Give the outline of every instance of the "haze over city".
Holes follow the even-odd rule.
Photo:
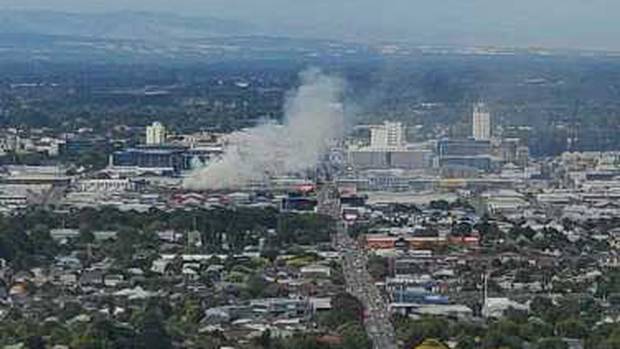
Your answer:
[[[0,5],[0,9],[39,10],[63,11],[77,13],[129,11],[153,11],[188,16],[235,20],[254,25],[257,32],[283,36],[341,39],[360,41],[392,40],[423,44],[484,45],[618,50],[620,47],[616,39],[619,34],[616,15],[620,10],[620,3],[612,0],[567,0],[559,2],[554,0],[533,0],[511,1],[477,0],[462,1],[458,0],[435,1],[431,0],[399,0],[377,1],[372,0],[314,1],[268,0],[259,1],[245,0],[184,0],[172,2],[164,0],[103,1],[56,0],[51,2],[40,0],[5,0]]]

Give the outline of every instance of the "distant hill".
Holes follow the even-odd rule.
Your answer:
[[[65,63],[72,62],[102,64],[111,63],[132,64],[209,63],[255,60],[284,60],[292,62],[337,60],[338,61],[365,59],[378,56],[376,52],[367,46],[326,40],[244,35],[185,37],[161,39],[109,38],[83,35],[71,35],[24,33],[4,33],[0,30],[0,64],[37,62],[42,63]]]
[[[583,52],[485,47],[415,45],[404,43],[371,43],[305,36],[284,24],[265,27],[234,20],[226,20],[210,17],[194,17],[152,12],[121,12],[76,14],[63,12],[3,10],[0,15],[0,62],[100,62],[104,63],[187,62],[217,62],[260,59],[265,60],[329,61],[360,60],[382,58],[402,59],[406,57],[453,54],[462,55],[503,55],[523,54],[548,55],[552,53],[566,54],[605,55],[605,52]],[[610,59],[617,59],[618,55],[614,54]]]
[[[249,24],[237,21],[212,18],[185,17],[173,14],[142,12],[122,12],[81,14],[47,11],[1,11],[0,16],[0,33],[39,34],[61,36],[75,36],[92,38],[113,39],[155,40],[160,41],[164,40],[247,35],[265,34],[258,32],[257,28]]]

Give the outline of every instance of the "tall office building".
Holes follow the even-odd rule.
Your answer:
[[[485,104],[481,103],[476,103],[473,108],[472,133],[474,140],[489,140],[491,137],[491,116],[489,111]]]
[[[405,131],[401,122],[392,122],[386,121],[383,125],[379,125],[371,127],[371,137],[370,148],[375,149],[387,150],[388,149],[397,149],[403,147],[405,143]]]
[[[420,169],[430,167],[432,164],[431,158],[432,154],[431,150],[425,148],[415,147],[407,144],[405,131],[405,127],[399,122],[394,122],[386,121],[380,125],[374,125],[370,127],[370,146],[352,149],[348,150],[348,162],[358,169],[388,169],[392,168],[407,169]]]
[[[146,131],[146,145],[160,145],[165,143],[166,139],[166,128],[159,122],[154,122],[151,126],[147,126]]]

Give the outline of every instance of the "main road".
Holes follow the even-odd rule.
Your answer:
[[[375,284],[367,268],[368,258],[364,251],[355,240],[348,235],[346,222],[342,219],[337,190],[333,185],[327,184],[318,193],[319,212],[329,215],[337,219],[337,228],[332,240],[334,246],[340,253],[343,272],[348,292],[360,300],[364,307],[364,325],[367,333],[373,344],[374,349],[397,349],[393,325],[390,320],[388,305]]]

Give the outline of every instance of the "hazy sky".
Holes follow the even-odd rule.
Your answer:
[[[390,39],[433,44],[473,44],[570,47],[620,49],[620,19],[620,1],[616,0],[0,0],[0,8],[29,9],[51,9],[76,12],[84,12],[128,10],[163,11],[195,16],[207,16],[248,21],[262,25],[282,28],[311,36],[335,37],[351,39]]]

